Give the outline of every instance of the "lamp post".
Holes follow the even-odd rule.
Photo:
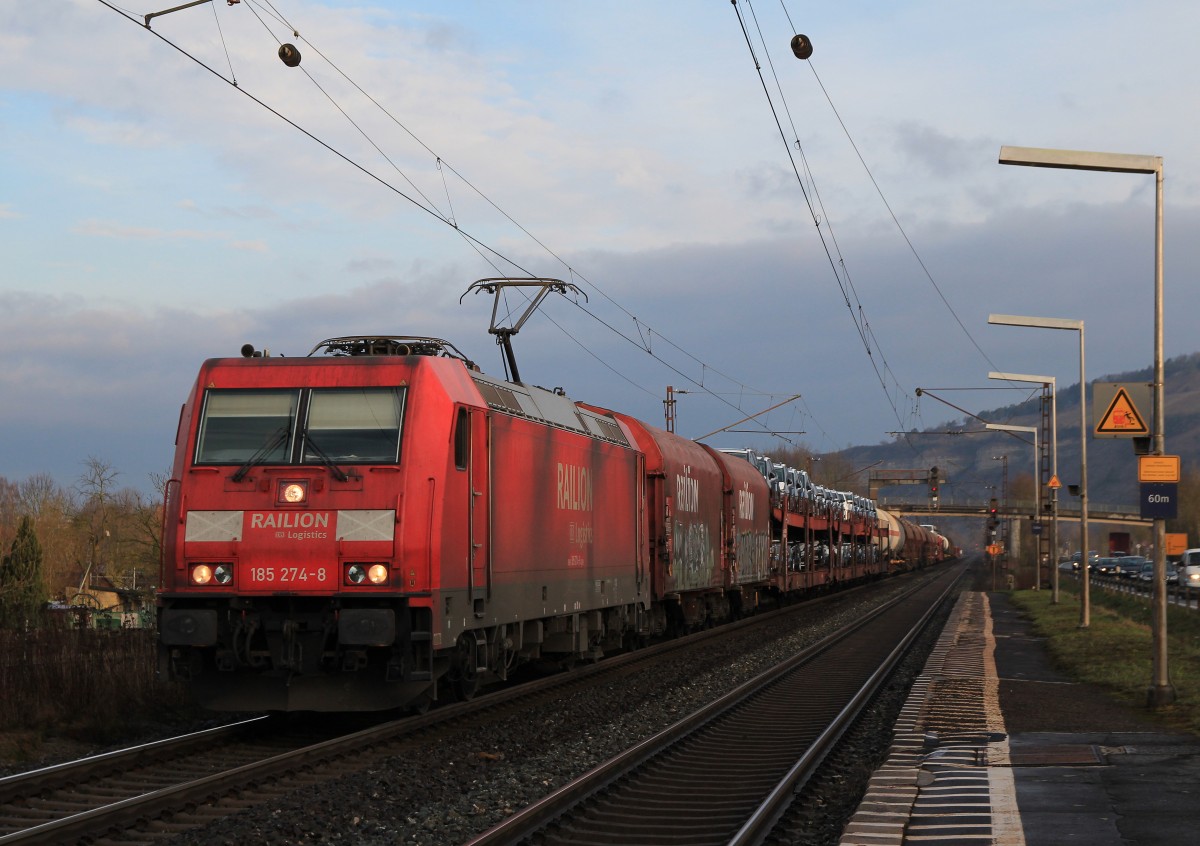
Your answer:
[[[989,423],[984,426],[989,430],[1002,431],[1013,433],[1031,433],[1033,436],[1035,480],[1038,476],[1040,457],[1038,445],[1038,428],[1036,427]],[[1041,582],[1041,567],[1040,556],[1035,554],[1035,590],[1040,590]],[[1035,483],[1034,515],[1040,514],[1040,485]],[[1007,466],[1007,456],[1005,456],[1005,466]]]
[[[988,557],[991,567],[991,589],[994,593],[997,589],[996,570],[996,561],[997,555],[988,549]],[[992,526],[992,518],[989,517],[987,536],[988,546],[992,546],[996,539],[994,535],[994,530]],[[996,493],[996,485],[988,485],[987,488],[992,494]],[[996,502],[995,496],[991,496],[990,501],[993,506]]]
[[[1008,503],[1008,455],[992,456],[993,461],[1002,461],[1002,477],[1000,489],[1000,502],[1001,508],[1007,509]],[[1006,563],[1010,558],[1011,544],[1011,523],[1006,516],[1000,535]]]
[[[1050,442],[1052,478],[1057,478],[1057,416],[1056,411],[1057,399],[1056,378],[1052,376],[1031,375],[1001,372],[990,372],[988,378],[1012,382],[1022,382],[1038,384],[1049,388],[1051,400]],[[1051,516],[1050,546],[1052,553],[1050,561],[1051,570],[1052,604],[1059,604],[1058,537],[1058,487],[1049,487],[1049,501]],[[1040,487],[1041,481],[1039,477],[1038,482]]]
[[[1081,591],[1080,628],[1088,628],[1090,624],[1090,596],[1088,522],[1087,495],[1087,400],[1085,365],[1085,333],[1083,320],[991,314],[988,320],[989,324],[1021,326],[1079,331],[1080,387],[1080,429],[1081,451],[1080,474],[1080,511]]]
[[[1153,362],[1153,410],[1152,455],[1165,455],[1165,425],[1163,333],[1163,158],[1159,156],[1001,146],[998,163],[1011,165],[1144,174],[1153,174],[1155,178],[1154,317]],[[1175,702],[1176,694],[1168,673],[1166,570],[1166,527],[1164,518],[1155,518],[1153,522],[1154,543],[1152,621],[1153,655],[1152,683],[1148,691],[1148,703],[1152,708]]]

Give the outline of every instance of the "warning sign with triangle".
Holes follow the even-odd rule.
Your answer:
[[[1052,475],[1052,476],[1047,486],[1052,489],[1058,489],[1062,487],[1061,483],[1057,475]]]
[[[1098,420],[1095,429],[1096,435],[1114,435],[1140,437],[1149,435],[1149,429],[1144,419],[1135,406],[1125,388],[1120,386],[1117,390],[1103,415]]]

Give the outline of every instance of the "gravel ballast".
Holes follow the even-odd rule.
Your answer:
[[[895,580],[879,589],[835,597],[794,617],[739,633],[698,650],[690,650],[684,658],[605,686],[570,695],[511,719],[485,720],[451,740],[406,756],[380,759],[356,774],[295,791],[270,804],[241,811],[213,824],[179,834],[172,842],[183,844],[242,844],[249,842],[285,844],[408,844],[424,846],[457,846],[640,740],[655,733],[824,636],[860,617],[865,611],[901,590],[906,580]],[[885,747],[890,737],[890,722],[880,721],[860,743]]]

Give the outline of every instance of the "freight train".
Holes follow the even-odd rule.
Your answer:
[[[487,376],[449,342],[430,337],[355,336],[324,340],[306,357],[272,357],[244,347],[242,356],[205,361],[180,415],[173,468],[166,492],[158,615],[160,671],[187,684],[199,703],[214,710],[353,711],[424,707],[436,699],[471,697],[481,683],[506,678],[522,663],[590,660],[663,636],[725,621],[782,598],[941,561],[951,549],[945,537],[880,510],[868,499],[814,485],[805,473],[748,450],[720,451],[609,409],[572,401],[565,393]]]

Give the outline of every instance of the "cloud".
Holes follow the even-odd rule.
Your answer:
[[[883,431],[954,415],[914,406],[911,387],[984,384],[988,369],[1072,375],[1070,338],[985,325],[989,311],[1087,318],[1089,370],[1122,371],[1148,364],[1153,186],[1147,179],[997,167],[1000,143],[1147,151],[1167,158],[1167,355],[1194,350],[1188,305],[1197,295],[1199,166],[1187,74],[1198,11],[1179,3],[1154,7],[1170,24],[1154,30],[1136,25],[1146,10],[1069,3],[1040,13],[1036,32],[1017,16],[921,2],[870,16],[837,6],[814,8],[804,25],[817,47],[814,63],[796,64],[767,8],[761,21],[789,111],[784,145],[754,64],[727,6],[696,13],[691,4],[536,4],[412,10],[299,1],[292,8],[298,28],[339,66],[335,70],[302,44],[303,71],[279,64],[273,40],[241,6],[217,5],[229,57],[206,9],[156,18],[152,34],[93,2],[0,7],[0,72],[7,81],[0,163],[7,276],[0,292],[0,424],[5,473],[78,463],[77,453],[112,444],[128,463],[140,461],[139,444],[169,454],[178,408],[201,359],[252,344],[299,356],[324,336],[381,332],[444,336],[497,374],[500,353],[486,329],[492,302],[481,296],[457,300],[476,277],[528,272],[580,283],[591,298],[585,308],[553,296],[514,339],[523,376],[659,422],[665,385],[696,390],[680,399],[681,430],[697,435],[770,403],[765,395],[803,393],[805,402],[771,417],[782,428],[806,428],[818,449],[879,440]],[[818,221],[812,220],[786,154],[800,144],[820,195]],[[455,216],[447,226],[339,157],[344,155],[422,204]],[[1140,62],[1119,64],[1094,47],[1113,31]],[[170,37],[240,85],[226,85],[155,37]],[[303,74],[311,71],[388,157],[382,156]],[[248,92],[281,111],[320,143],[253,103]],[[336,72],[341,69],[388,110],[373,106]],[[997,60],[1021,43],[1022,62]],[[871,327],[867,350],[857,327]]]
[[[156,132],[143,120],[138,121],[100,118],[92,116],[74,114],[64,116],[63,123],[69,129],[79,133],[94,143],[121,147],[150,149],[159,147],[170,142],[170,136],[163,132]]]
[[[352,260],[346,263],[346,270],[351,273],[358,274],[376,274],[396,270],[397,264],[393,259],[382,257],[374,257]]]
[[[266,243],[262,241],[256,240],[254,241],[233,241],[229,242],[229,246],[233,249],[242,251],[264,253],[269,253],[270,249]]]
[[[986,161],[994,145],[990,139],[967,139],[954,137],[932,126],[905,120],[895,127],[897,149],[905,159],[928,175],[941,179],[951,179],[973,173],[981,160]]]
[[[77,223],[72,230],[78,234],[95,237],[135,240],[211,240],[229,237],[227,233],[197,230],[164,230],[153,227],[139,227],[122,224],[112,221],[89,219]]]

